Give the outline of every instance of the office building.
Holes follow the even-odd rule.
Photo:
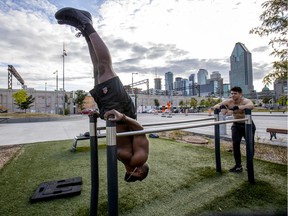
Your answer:
[[[170,91],[173,90],[173,73],[169,71],[170,72],[166,72],[165,75],[165,89],[166,91]]]
[[[161,78],[157,77],[155,78],[154,79],[154,85],[156,90],[161,90]]]
[[[231,69],[229,73],[229,75],[230,83],[231,87],[237,86],[241,87],[244,95],[250,95],[250,93],[254,91],[253,82],[252,61],[252,56],[248,49],[246,48],[244,44],[237,42],[239,43],[236,43],[232,53],[230,57],[230,65]]]
[[[221,78],[221,73],[220,75],[219,71],[213,71],[211,75],[210,74],[210,79],[207,80],[207,84],[208,83],[214,82],[212,86],[213,86],[212,93],[213,95],[218,97],[222,97],[223,93],[223,78]]]
[[[204,69],[199,69],[198,73],[197,74],[197,81],[199,85],[203,85],[206,84],[207,79],[208,75],[208,71]]]
[[[193,96],[194,95],[196,94],[195,85],[195,74],[191,74],[189,77],[189,95]]]
[[[175,79],[174,86],[174,90],[177,91],[181,91],[183,87],[182,84],[182,78],[180,77],[176,77]]]
[[[222,97],[225,98],[229,97],[230,95],[230,84],[223,84],[223,92]]]
[[[287,95],[285,96],[287,96],[288,91],[287,84],[287,78],[286,80],[282,80],[276,79],[278,80],[275,80],[274,84],[275,96],[276,96],[275,100],[277,100],[283,96]]]

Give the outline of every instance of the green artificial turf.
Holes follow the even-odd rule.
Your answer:
[[[148,162],[150,169],[149,176],[143,182],[128,183],[123,180],[125,170],[122,164],[118,162],[119,215],[152,216],[169,215],[173,216],[192,215],[287,215],[287,166],[258,160],[254,160],[254,166],[256,183],[252,184],[247,181],[247,172],[235,174],[227,171],[233,164],[233,154],[221,151],[222,173],[217,173],[215,166],[215,155],[214,150],[200,146],[163,139],[150,139],[150,152]],[[72,140],[66,141],[55,141],[24,145],[21,154],[13,159],[0,170],[0,215],[10,216],[39,216],[83,216],[89,215],[90,205],[90,146],[89,141],[79,141],[76,153],[70,152]],[[29,199],[38,186],[42,182],[72,178],[78,176],[82,177],[83,182],[81,195],[64,198],[30,204]],[[99,198],[98,215],[107,215],[107,175],[105,139],[99,139]]]

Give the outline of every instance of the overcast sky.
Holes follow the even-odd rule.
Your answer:
[[[77,38],[75,29],[65,25],[58,25],[54,17],[55,12],[63,7],[72,7],[87,10],[92,14],[94,26],[109,48],[112,56],[114,69],[124,84],[132,84],[132,73],[139,73],[134,76],[134,82],[150,79],[150,87],[154,87],[154,80],[155,76],[162,78],[162,89],[164,89],[164,74],[169,71],[173,72],[174,76],[186,78],[191,74],[196,74],[200,68],[207,69],[210,75],[214,71],[219,71],[224,79],[224,83],[229,83],[230,56],[236,43],[240,42],[244,44],[252,54],[254,81],[254,88],[259,91],[263,88],[262,79],[271,69],[271,64],[274,59],[270,55],[271,49],[268,45],[268,39],[249,34],[249,29],[261,25],[259,17],[263,10],[261,5],[265,0],[107,0],[0,0],[0,88],[7,88],[8,84],[7,71],[8,65],[13,65],[25,82],[28,88],[34,88],[38,90],[44,90],[46,85],[47,90],[56,90],[56,75],[52,73],[58,70],[59,78],[59,88],[62,87],[63,67],[62,51],[64,42],[67,53],[65,60],[65,90],[71,91],[79,89],[89,91],[93,86],[92,65],[84,37]],[[22,88],[13,77],[13,90]]]

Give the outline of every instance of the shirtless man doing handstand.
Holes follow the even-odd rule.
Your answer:
[[[116,121],[116,128],[117,132],[122,132],[142,130],[143,128],[136,120],[136,114],[133,102],[125,90],[119,78],[113,70],[111,56],[109,51],[105,44],[93,27],[91,14],[89,12],[72,8],[63,8],[56,12],[55,17],[59,24],[66,24],[77,28],[85,38],[88,45],[90,56],[93,64],[94,78],[94,84],[95,86],[90,92],[98,106],[101,118]],[[148,158],[149,148],[149,142],[146,135],[135,135],[133,136],[117,137],[117,157],[124,165],[126,169],[126,173],[124,179],[128,182],[133,182],[137,180],[141,181],[147,177],[149,168],[146,162]],[[114,118],[110,119],[111,114]]]

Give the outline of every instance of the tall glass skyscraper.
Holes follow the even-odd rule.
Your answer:
[[[230,85],[231,87],[238,86],[242,88],[243,94],[249,94],[254,90],[253,81],[252,62],[252,58],[251,54],[245,46],[245,45],[239,42],[237,43],[236,43],[232,53],[230,57],[230,65],[231,69],[229,73]]]
[[[197,74],[197,82],[199,85],[203,85],[206,84],[207,79],[208,75],[208,71],[204,69],[199,69],[198,73]]]
[[[173,73],[169,71],[170,72],[166,72],[165,75],[165,90],[173,90]]]
[[[161,78],[156,78],[158,77],[154,78],[154,83],[156,91],[157,90],[161,90],[162,89],[161,86]]]

